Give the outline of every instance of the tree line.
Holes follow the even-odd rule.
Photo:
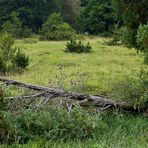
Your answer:
[[[40,34],[46,39],[51,39],[56,40],[67,39],[71,38],[71,32],[73,32],[72,34],[80,32],[81,33],[93,34],[98,35],[103,35],[105,36],[112,35],[114,39],[114,43],[120,42],[128,47],[133,47],[138,49],[147,51],[147,35],[148,29],[147,25],[148,19],[148,1],[144,0],[138,1],[140,0],[74,0],[76,1],[70,0],[0,0],[0,29],[4,32],[9,32],[17,37],[28,37],[31,33]]]

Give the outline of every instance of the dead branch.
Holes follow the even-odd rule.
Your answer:
[[[14,85],[18,87],[26,88],[43,92],[39,95],[42,96],[43,96],[46,98],[48,98],[48,95],[50,99],[51,99],[59,97],[62,97],[70,99],[78,100],[80,105],[85,106],[91,105],[106,108],[118,108],[127,111],[138,112],[142,112],[148,109],[148,106],[146,105],[140,108],[139,107],[135,107],[133,104],[127,103],[116,102],[105,96],[94,95],[84,94],[80,94],[65,92],[65,91],[52,88],[50,88],[42,86],[34,85],[13,80],[10,80],[6,78],[0,77],[0,81],[3,82],[4,82],[8,85]],[[24,97],[26,98],[30,97],[28,96]],[[20,97],[16,97],[20,99],[22,98]],[[38,96],[33,96],[36,97],[40,97]]]

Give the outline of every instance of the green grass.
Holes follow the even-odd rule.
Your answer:
[[[48,141],[48,142],[43,139],[38,139],[34,141],[29,142],[28,144],[22,145],[16,145],[10,146],[10,148],[14,148],[18,147],[23,148],[43,148],[41,147],[50,148],[48,147],[55,148],[117,148],[147,148],[148,146],[148,129],[147,122],[148,124],[148,119],[143,116],[139,117],[139,116],[120,113],[119,113],[115,111],[113,114],[106,114],[100,119],[99,120],[98,125],[101,127],[94,134],[94,138],[83,141],[78,140],[65,142],[55,141],[54,142]],[[101,116],[97,117],[100,118],[100,117]]]
[[[48,86],[48,83],[50,79],[54,82],[55,87],[61,83],[61,85],[67,88],[71,88],[71,79],[77,83],[82,86],[80,92],[101,93],[107,93],[110,91],[112,83],[129,75],[132,75],[137,72],[142,68],[140,67],[146,67],[143,63],[143,57],[137,53],[134,49],[128,49],[124,47],[118,46],[105,46],[102,44],[105,38],[94,37],[96,38],[89,38],[85,39],[86,43],[88,40],[92,46],[93,53],[78,54],[74,53],[66,53],[62,51],[65,49],[66,43],[65,41],[61,42],[56,42],[52,41],[46,42],[38,42],[35,44],[29,44],[31,43],[25,44],[22,40],[17,41],[16,45],[21,47],[30,58],[30,65],[27,70],[21,75],[16,75],[11,77],[18,80],[35,84],[44,85]]]
[[[47,42],[25,43],[21,40],[16,41],[16,45],[22,47],[25,53],[29,55],[30,61],[30,65],[27,70],[22,74],[18,74],[10,76],[10,78],[30,83],[41,85],[59,87],[63,87],[66,89],[71,89],[77,91],[93,93],[102,94],[108,94],[112,87],[112,83],[124,79],[128,76],[136,77],[136,75],[140,70],[143,66],[144,69],[148,67],[143,64],[143,56],[137,53],[134,49],[130,49],[120,46],[107,46],[103,45],[104,38],[95,37],[85,39],[85,42],[89,41],[92,46],[93,52],[86,54],[67,53],[63,52],[66,45],[66,41],[54,42],[55,41]],[[55,142],[45,141],[40,139],[34,142],[30,142],[25,145],[15,145],[10,147],[37,148],[43,147],[64,148],[120,148],[144,148],[148,147],[148,117],[141,115],[132,115],[113,112],[113,114],[109,113],[101,119],[101,125],[99,122],[101,129],[94,132],[94,138],[86,141],[71,141],[64,143],[59,141]],[[75,82],[78,87],[72,86],[71,82]],[[47,83],[51,80],[51,84]],[[103,132],[102,127],[105,127]]]

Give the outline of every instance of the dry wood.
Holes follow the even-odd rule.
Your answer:
[[[12,80],[10,80],[6,78],[0,77],[0,81],[3,82],[4,82],[8,85],[14,85],[18,87],[28,88],[29,89],[40,91],[43,92],[39,95],[41,96],[46,96],[47,99],[49,95],[51,100],[51,98],[62,97],[70,99],[78,100],[80,105],[85,106],[91,105],[96,106],[102,107],[105,108],[117,108],[122,109],[127,111],[138,112],[142,112],[148,109],[148,107],[147,105],[140,108],[139,107],[135,107],[133,104],[125,103],[120,103],[122,102],[117,103],[109,98],[105,96],[100,96],[85,94],[80,94],[65,92],[65,91],[52,88],[50,88],[42,86],[35,85],[24,83],[18,81]],[[27,99],[30,96],[26,96]],[[38,95],[36,96],[37,98],[38,96]],[[17,97],[20,98],[22,97]]]

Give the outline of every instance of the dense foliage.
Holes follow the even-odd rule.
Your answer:
[[[115,20],[113,13],[111,4],[111,0],[105,0],[107,1],[101,0],[90,0],[88,1],[82,1],[82,6],[84,6],[84,8],[82,10],[78,19],[79,25],[81,31],[90,33],[91,34],[96,34],[105,33],[109,34],[113,29],[113,27]]]
[[[66,47],[65,52],[69,52],[82,53],[86,53],[91,52],[92,47],[90,45],[88,41],[87,45],[85,45],[80,41],[75,40],[77,39],[72,39],[68,42],[67,43]]]
[[[74,26],[76,16],[78,9],[79,4],[79,0],[75,1],[69,0],[1,0],[0,3],[0,26],[4,24],[6,21],[10,20],[11,16],[11,15],[13,12],[17,12],[20,20],[22,23],[23,27],[29,28],[34,31],[32,32],[37,32],[41,27],[42,25],[46,20],[49,15],[50,14],[54,12],[60,12],[62,15],[64,19],[64,20],[68,22]]]
[[[8,72],[16,70],[15,68],[23,68],[23,69],[27,67],[29,63],[28,62],[28,58],[25,54],[21,52],[19,48],[14,47],[14,37],[13,39],[12,35],[8,34],[3,34],[5,35],[1,35],[0,40],[0,73],[3,73],[4,74]]]
[[[41,33],[45,39],[50,40],[66,40],[71,39],[74,35],[75,37],[75,32],[73,28],[68,25],[68,24],[64,22],[62,16],[58,13],[54,13],[50,15],[47,20],[43,25],[41,32]]]
[[[148,20],[148,1],[146,0],[138,1],[140,0],[113,0],[113,3],[114,9],[116,13],[117,18],[121,21],[119,22],[123,22],[123,25],[126,26],[126,33],[129,35],[123,39],[127,44],[128,42],[128,46],[132,47],[136,47],[137,48],[136,40],[137,30],[140,24],[146,24]],[[129,37],[130,35],[130,39],[129,41]]]
[[[25,27],[23,27],[22,23],[19,18],[18,15],[18,13],[17,12],[13,12],[11,15],[9,20],[7,21],[1,26],[3,34],[4,33],[8,33],[12,35],[16,38],[28,37],[30,36],[32,32],[31,29],[29,29]]]

